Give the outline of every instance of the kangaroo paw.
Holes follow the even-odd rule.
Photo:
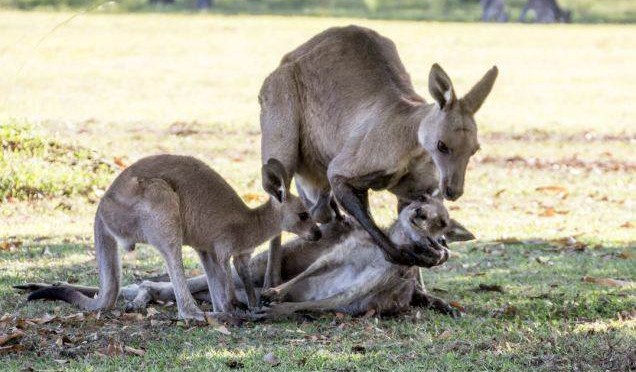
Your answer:
[[[261,293],[261,303],[267,305],[267,304],[283,302],[285,297],[285,295],[279,287],[273,287],[275,288],[270,288],[266,290]]]

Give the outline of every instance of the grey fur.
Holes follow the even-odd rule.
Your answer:
[[[399,183],[408,173],[415,159],[428,155],[440,174],[439,186],[445,198],[454,200],[462,195],[465,171],[469,159],[479,148],[474,114],[489,94],[497,74],[494,66],[473,89],[469,105],[456,97],[451,81],[438,64],[432,66],[429,81],[429,89],[436,102],[429,104],[414,91],[409,76],[401,62],[393,42],[371,30],[356,25],[325,30],[284,56],[278,68],[267,77],[260,91],[262,141],[261,145],[263,163],[272,157],[280,160],[288,175],[299,178],[306,195],[313,195],[314,203],[331,190],[340,205],[369,232],[391,262],[407,265],[432,266],[437,261],[436,252],[431,246],[416,254],[413,247],[397,247],[375,224],[368,211],[367,193],[369,189],[400,189]],[[278,262],[278,244],[271,244],[270,251],[274,262]],[[275,285],[277,268],[272,268],[268,281]],[[442,155],[439,150],[441,140],[451,153]]]
[[[334,221],[321,226],[322,239],[315,242],[297,239],[284,244],[281,250],[283,258],[281,277],[287,284],[275,290],[267,291],[270,300],[274,299],[303,304],[275,306],[264,312],[263,316],[273,317],[301,309],[325,311],[333,310],[356,314],[364,313],[371,309],[384,313],[393,313],[403,310],[410,304],[416,306],[428,306],[447,313],[454,313],[453,309],[442,300],[428,294],[418,284],[419,268],[390,264],[383,259],[381,251],[366,232],[352,220]],[[391,237],[398,243],[435,237],[452,229],[464,235],[469,233],[462,228],[454,226],[440,202],[428,198],[423,202],[415,202],[403,209],[397,222],[389,229]],[[122,289],[122,296],[129,301],[137,301],[140,309],[151,301],[167,301],[175,299],[172,283],[166,282],[145,281],[140,284],[132,284]],[[253,257],[249,264],[254,286],[259,290],[263,285],[269,253],[264,252]],[[188,279],[188,288],[195,298],[211,301],[204,275]],[[242,281],[235,271],[234,278],[239,301],[247,301]],[[21,289],[32,290],[50,288],[46,283],[25,284]],[[97,292],[96,288],[60,284],[90,294]],[[418,221],[419,227],[410,222],[423,211],[427,216],[426,222]],[[442,228],[440,221],[451,224]],[[341,280],[345,275],[349,280]],[[313,298],[317,301],[307,301]]]
[[[287,231],[315,239],[321,234],[312,219],[300,217],[308,213],[299,198],[290,194],[287,186],[279,190],[280,201],[274,197],[258,208],[250,209],[223,178],[202,162],[191,157],[168,155],[158,155],[139,160],[121,173],[106,192],[99,205],[95,220],[95,246],[100,279],[100,287],[96,299],[90,298],[77,291],[62,290],[34,293],[29,298],[54,298],[66,300],[86,310],[93,310],[112,307],[118,298],[121,266],[116,246],[132,249],[136,243],[149,243],[156,247],[164,258],[174,290],[180,318],[203,320],[205,315],[197,306],[188,287],[182,261],[181,245],[189,245],[197,251],[206,275],[207,284],[215,312],[231,312],[237,304],[230,262],[233,256],[241,282],[245,284],[248,306],[256,307],[256,297],[246,265],[255,247],[282,232]],[[264,177],[272,179],[283,177],[273,161],[263,166]],[[145,303],[140,299],[130,304],[133,308]]]

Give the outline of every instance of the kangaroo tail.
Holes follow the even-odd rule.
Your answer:
[[[27,298],[28,301],[41,299],[50,300],[61,300],[77,306],[84,310],[89,311],[113,307],[118,299],[121,273],[121,266],[117,243],[114,237],[108,231],[98,212],[95,218],[94,231],[94,237],[96,256],[99,274],[100,283],[99,290],[95,298],[88,297],[85,292],[69,286],[54,286],[37,290],[31,293]]]

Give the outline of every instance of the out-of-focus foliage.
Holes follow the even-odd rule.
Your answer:
[[[115,166],[103,160],[95,151],[80,147],[62,144],[52,139],[48,139],[37,132],[32,126],[15,122],[0,123],[0,141],[2,148],[0,155],[0,201],[10,199],[25,200],[65,196],[85,196],[94,198],[96,193],[107,184],[115,170]]]
[[[324,16],[341,16],[392,19],[463,21],[479,21],[481,14],[480,0],[211,0],[212,7],[209,11],[217,13],[272,14],[298,14]],[[116,12],[145,11],[194,11],[197,7],[197,0],[76,0],[0,0],[0,8],[35,9],[43,8],[60,9],[97,8],[101,11]],[[629,23],[636,22],[636,0],[559,0],[559,5],[573,11],[573,22],[594,23],[610,22]],[[527,0],[505,0],[512,21],[516,19]]]

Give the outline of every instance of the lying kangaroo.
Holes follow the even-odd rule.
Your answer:
[[[269,307],[261,311],[268,317],[276,317],[302,310],[323,311],[339,311],[354,315],[364,313],[372,309],[379,313],[390,313],[402,311],[409,307],[418,284],[419,268],[415,266],[405,266],[389,263],[383,257],[383,253],[365,231],[357,230],[340,243],[327,250],[303,272],[284,284],[264,291],[261,295],[262,302],[270,303]],[[450,219],[446,210],[438,199],[426,197],[424,201],[412,203],[404,208],[399,215],[398,219],[388,231],[391,240],[399,245],[421,244],[427,242],[435,248],[439,245],[433,244],[450,225]],[[444,263],[448,258],[449,252],[447,248],[441,247],[438,265]],[[435,306],[448,312],[452,312],[452,308],[436,298]]]
[[[113,307],[119,294],[121,264],[118,255],[117,246],[130,250],[138,243],[149,243],[156,247],[164,257],[171,282],[174,286],[180,318],[202,320],[205,314],[197,307],[187,286],[182,260],[182,244],[191,245],[197,252],[206,275],[207,283],[215,312],[231,312],[237,304],[229,258],[234,257],[234,264],[247,293],[247,302],[250,307],[256,307],[256,297],[248,267],[249,259],[255,247],[285,230],[315,240],[320,238],[321,232],[312,220],[299,198],[291,194],[284,183],[285,172],[280,163],[272,158],[261,170],[272,186],[272,197],[264,204],[254,209],[248,208],[232,188],[223,178],[202,162],[191,157],[168,155],[158,155],[139,160],[121,173],[106,192],[99,205],[95,219],[95,246],[100,279],[100,290],[95,300],[67,287],[48,288],[32,293],[28,299],[60,299],[90,310]]]
[[[263,162],[272,157],[281,161],[289,178],[285,181],[288,186],[292,176],[299,180],[306,194],[313,195],[314,202],[331,191],[339,204],[359,222],[381,248],[387,260],[394,263],[430,267],[440,261],[440,249],[430,246],[415,252],[415,247],[398,247],[377,227],[368,210],[368,190],[392,189],[406,175],[412,159],[428,152],[440,174],[439,187],[444,197],[451,200],[459,198],[463,192],[464,176],[469,159],[479,148],[474,116],[492,89],[498,70],[494,67],[460,100],[455,93],[451,80],[438,64],[433,64],[429,76],[429,90],[434,99],[434,104],[428,104],[413,89],[409,76],[401,62],[393,42],[369,29],[354,26],[325,30],[283,57],[279,67],[267,77],[260,91],[262,141],[261,145]],[[281,262],[275,246],[280,240],[273,240],[270,250],[271,262]],[[275,269],[271,269],[267,281],[276,284]],[[264,181],[266,191],[270,186]]]
[[[418,268],[391,264],[382,259],[381,251],[357,223],[344,216],[343,220],[335,221],[320,226],[322,238],[315,242],[298,239],[292,240],[282,246],[283,263],[282,268],[282,279],[289,282],[278,288],[268,292],[271,299],[285,297],[285,301],[306,302],[308,298],[324,300],[328,293],[338,293],[337,301],[340,305],[331,307],[315,306],[303,307],[303,309],[344,311],[353,314],[363,313],[372,308],[384,313],[390,313],[402,310],[408,305],[430,307],[446,313],[456,313],[444,301],[429,294],[417,286]],[[468,231],[448,220],[446,211],[439,202],[428,199],[423,202],[415,202],[403,208],[398,220],[390,230],[390,236],[397,241],[419,241],[434,237],[443,231],[453,240],[465,240],[474,238]],[[169,301],[175,298],[173,286],[170,282],[145,281],[140,284],[133,284],[122,288],[122,295],[126,300],[137,302],[139,308],[144,307],[151,301]],[[254,286],[258,288],[263,286],[268,256],[266,251],[251,259],[249,266]],[[188,288],[196,299],[211,301],[205,278],[203,275],[188,279]],[[234,272],[238,300],[245,302],[247,298],[238,273]],[[61,282],[60,285],[79,290],[89,296],[97,294],[97,288],[70,285]],[[33,283],[16,287],[21,289],[34,290],[53,287],[47,284]],[[276,308],[260,315],[271,317],[289,312],[290,308]],[[363,283],[372,282],[377,283],[371,290]],[[448,221],[450,226],[442,228]]]

